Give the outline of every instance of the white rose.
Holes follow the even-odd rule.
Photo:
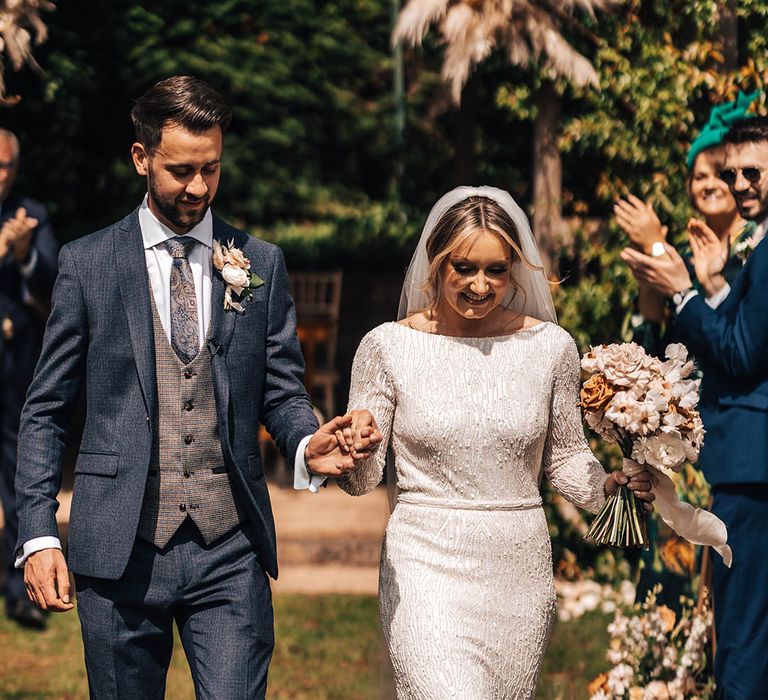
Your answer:
[[[663,432],[645,439],[642,452],[645,462],[657,467],[671,469],[677,471],[681,468],[687,458],[684,441],[677,430],[667,428],[668,432]]]
[[[234,288],[239,288],[241,289],[247,287],[249,283],[249,276],[246,270],[236,267],[230,264],[225,264],[222,270],[222,276],[226,283],[230,285]]]

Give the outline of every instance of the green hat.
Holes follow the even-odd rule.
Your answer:
[[[733,123],[746,117],[749,106],[763,91],[757,90],[749,94],[739,91],[735,101],[721,104],[716,106],[711,109],[708,121],[697,138],[692,143],[687,156],[687,166],[689,170],[693,167],[696,157],[704,150],[720,145]]]

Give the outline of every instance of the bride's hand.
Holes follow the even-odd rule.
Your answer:
[[[336,436],[341,451],[347,453],[356,461],[368,458],[379,443],[382,438],[372,414],[367,409],[350,411],[348,415],[352,420],[350,425],[342,430],[337,431]]]
[[[646,469],[636,473],[630,479],[623,471],[614,471],[607,478],[604,484],[604,488],[606,495],[611,495],[620,485],[627,486],[643,504],[644,509],[649,512],[653,512],[653,507],[652,503],[655,499],[655,495],[652,491],[653,480],[651,472]]]

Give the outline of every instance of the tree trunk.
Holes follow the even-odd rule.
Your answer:
[[[737,0],[724,0],[720,8],[719,15],[718,28],[719,38],[722,44],[723,50],[724,61],[722,65],[722,72],[725,73],[735,70],[738,64],[738,32],[737,9]]]
[[[539,246],[547,274],[558,276],[558,252],[563,246],[571,243],[567,239],[561,212],[562,190],[562,165],[558,142],[558,128],[560,113],[560,99],[551,83],[544,83],[535,98],[537,113],[534,125],[533,164],[533,231]]]
[[[477,124],[478,82],[476,75],[472,75],[462,91],[460,107],[457,115],[456,130],[455,175],[455,181],[457,185],[472,185],[475,174],[475,155]]]

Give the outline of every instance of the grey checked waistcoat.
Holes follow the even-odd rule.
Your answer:
[[[152,454],[137,535],[160,548],[165,547],[186,517],[191,517],[207,545],[233,529],[242,519],[224,463],[218,431],[210,353],[206,344],[190,363],[185,365],[180,361],[168,341],[150,292],[154,323],[158,408],[153,434]]]

